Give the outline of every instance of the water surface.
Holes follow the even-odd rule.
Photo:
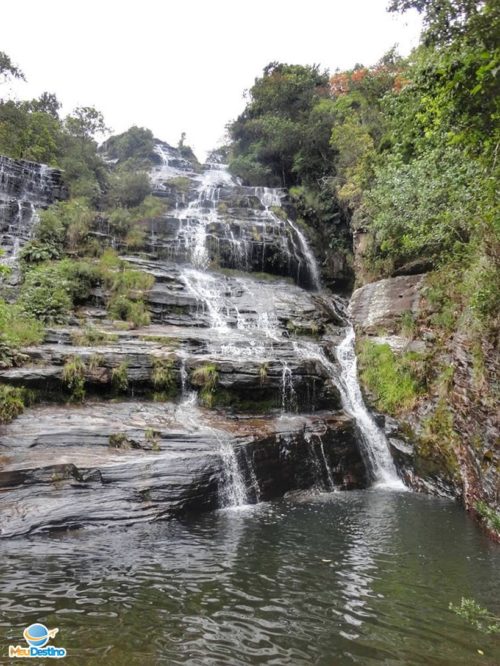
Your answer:
[[[450,502],[412,494],[378,490],[340,493],[292,499],[245,509],[215,512],[182,522],[160,523],[108,530],[89,530],[1,542],[0,579],[1,634],[0,663],[7,663],[7,644],[22,644],[22,629],[35,620],[60,629],[54,644],[68,648],[69,663],[118,665],[197,664],[238,666],[250,664],[339,666],[350,664],[492,665],[500,663],[500,648],[494,639],[476,631],[447,609],[450,601],[458,603],[462,596],[470,597],[498,612],[500,548],[487,540],[459,507]]]

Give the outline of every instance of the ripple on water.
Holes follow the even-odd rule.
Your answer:
[[[36,619],[60,628],[59,639],[80,664],[290,664],[453,664],[500,663],[500,653],[492,638],[479,634],[448,610],[448,603],[469,595],[495,611],[500,589],[497,573],[500,554],[455,505],[445,501],[405,494],[370,491],[317,495],[251,507],[241,511],[218,511],[193,520],[122,529],[86,531],[2,542],[3,556],[0,562],[0,598],[5,655],[7,641],[21,640],[22,628]]]

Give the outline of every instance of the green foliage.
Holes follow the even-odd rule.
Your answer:
[[[69,390],[71,395],[71,400],[74,402],[83,402],[85,395],[85,365],[79,356],[72,356],[67,359],[64,365],[62,375],[62,379],[64,383]]]
[[[153,366],[151,378],[155,389],[161,390],[170,395],[176,391],[175,377],[172,358],[153,358]]]
[[[191,383],[195,386],[200,387],[200,397],[203,405],[210,408],[214,406],[215,400],[215,395],[219,380],[219,374],[216,365],[212,364],[206,364],[194,369],[191,375]]]
[[[32,269],[26,274],[18,302],[20,306],[29,316],[37,319],[41,322],[47,324],[61,324],[66,322],[72,308],[71,285],[58,264],[56,262],[43,264]]]
[[[79,330],[71,334],[71,340],[74,345],[79,346],[97,346],[106,345],[114,343],[118,340],[118,335],[103,331],[93,326],[89,325],[83,331]]]
[[[317,167],[318,155],[322,167],[325,162],[328,171],[329,142],[329,127],[322,143],[319,137],[320,111],[312,112],[316,104],[327,95],[328,75],[317,68],[283,64],[274,62],[265,67],[262,77],[256,80],[250,91],[249,102],[243,114],[230,125],[234,155],[230,165],[230,170],[252,184],[259,185],[291,185],[297,182],[297,172],[309,173],[311,158]],[[317,131],[308,126],[308,121]]]
[[[440,474],[447,472],[452,478],[458,474],[458,462],[455,450],[457,442],[457,434],[454,428],[454,418],[447,401],[447,395],[442,395],[433,413],[422,421],[423,431],[417,443],[416,451],[419,458],[425,461],[434,461]],[[444,379],[445,383],[450,378],[445,376]]]
[[[10,422],[24,411],[25,404],[24,399],[24,391],[23,389],[5,385],[0,385],[0,424],[4,424]]]
[[[158,157],[154,152],[154,138],[151,131],[141,127],[134,126],[121,134],[112,136],[101,146],[100,151],[105,154],[108,159],[115,161],[122,169],[133,170],[145,169],[157,162]]]
[[[450,603],[448,608],[470,624],[476,629],[486,634],[493,634],[500,633],[500,618],[495,617],[490,611],[480,605],[472,599],[462,597],[459,606]]]
[[[191,180],[187,177],[183,176],[178,176],[173,178],[172,178],[167,181],[167,185],[181,193],[187,193],[189,189],[191,184]]]
[[[146,172],[142,171],[133,172],[129,171],[117,171],[109,178],[109,188],[107,194],[107,201],[109,206],[116,207],[122,207],[126,209],[133,208],[139,206],[149,194],[151,194],[152,188],[149,176]]]
[[[423,389],[423,381],[421,365],[424,361],[423,356],[413,352],[407,352],[397,357],[388,344],[378,344],[368,340],[363,340],[359,345],[359,352],[358,357],[360,369],[360,378],[363,384],[373,396],[375,405],[380,411],[392,414],[397,414],[412,408],[416,402]]]
[[[0,82],[2,82],[9,78],[25,79],[23,72],[16,66],[12,62],[9,56],[4,52],[0,50]]]
[[[488,528],[497,533],[500,534],[500,513],[489,506],[486,502],[482,501],[475,502],[474,508],[484,521],[488,527]],[[500,632],[500,626],[499,629]]]
[[[41,263],[49,260],[58,259],[61,257],[61,250],[55,245],[49,242],[40,241],[35,239],[27,242],[23,247],[19,255],[21,262],[29,263],[33,264],[37,263]]]
[[[108,443],[110,447],[113,448],[126,450],[131,449],[136,449],[140,448],[139,444],[134,440],[130,438],[124,433],[113,433],[109,435]]]
[[[111,374],[111,378],[112,384],[116,391],[121,392],[126,392],[129,384],[127,371],[128,365],[127,361],[124,361],[117,366],[118,367],[113,368]]]
[[[48,258],[59,258],[62,254],[64,247],[74,251],[81,247],[86,239],[95,218],[95,213],[91,208],[86,200],[82,198],[76,198],[68,201],[58,202],[40,213],[40,221],[35,228],[35,239],[34,244],[35,256],[33,256],[33,247],[28,243],[27,250],[23,251],[22,256],[27,262],[44,261],[39,255],[42,249],[46,254],[52,254]]]
[[[44,328],[41,322],[26,312],[17,304],[9,304],[0,298],[0,328],[4,340],[9,344],[15,347],[20,347],[38,344],[43,341],[44,333]]]
[[[108,312],[112,318],[130,323],[135,327],[141,327],[150,324],[150,315],[143,301],[139,300],[134,301],[124,295],[116,295],[111,298],[108,305]]]

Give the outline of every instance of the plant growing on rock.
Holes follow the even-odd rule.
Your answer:
[[[112,433],[109,437],[108,443],[111,448],[120,449],[137,449],[141,448],[139,444],[134,440],[130,438],[124,433]]]
[[[149,427],[145,432],[145,439],[147,443],[151,445],[151,450],[156,452],[160,451],[160,447],[159,442],[160,432]]]
[[[117,335],[103,331],[93,326],[86,326],[84,330],[81,330],[71,333],[71,339],[73,344],[79,346],[107,345],[115,342],[119,339]]]
[[[127,369],[128,367],[127,361],[124,361],[117,366],[118,367],[113,368],[111,374],[111,378],[112,384],[116,391],[121,392],[126,392],[129,385]]]
[[[44,335],[44,329],[43,324],[34,317],[22,310],[19,305],[7,303],[0,297],[0,330],[6,343],[14,347],[22,347],[42,342]]]
[[[0,424],[8,423],[23,412],[25,407],[24,394],[23,389],[6,385],[0,385]]]
[[[151,378],[155,389],[161,390],[170,395],[175,392],[175,376],[173,368],[173,361],[169,358],[154,358]]]
[[[269,364],[268,362],[265,362],[260,365],[259,370],[259,377],[260,385],[263,385],[266,381],[268,376]]]
[[[397,414],[407,409],[411,409],[416,402],[422,390],[419,366],[424,360],[422,356],[412,351],[397,357],[388,344],[378,344],[368,340],[363,340],[359,345],[359,355],[360,379],[373,396],[376,407],[382,411],[392,414]]]
[[[64,365],[62,375],[62,380],[71,393],[71,400],[75,402],[83,402],[85,395],[85,365],[80,357],[76,356],[72,356],[67,359]]]
[[[213,364],[207,364],[194,369],[191,375],[191,383],[195,386],[200,387],[200,396],[202,404],[209,408],[213,407],[215,400],[215,394],[219,380],[219,375],[217,367]]]
[[[494,532],[500,535],[500,514],[491,507],[484,501],[479,501],[475,503],[474,507],[477,512],[488,528]]]

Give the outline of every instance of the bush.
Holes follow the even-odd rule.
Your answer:
[[[202,402],[205,406],[210,408],[213,407],[215,400],[215,392],[218,385],[219,375],[217,368],[214,364],[207,364],[194,369],[191,375],[191,383],[195,386],[200,387],[200,397]]]
[[[71,400],[75,402],[83,402],[85,395],[85,365],[79,356],[74,356],[67,359],[63,368],[62,379],[65,384],[71,393]]]
[[[44,335],[44,328],[41,322],[26,312],[17,304],[9,304],[0,298],[0,329],[5,340],[9,344],[15,347],[23,347],[42,342]]]
[[[109,315],[114,319],[129,322],[135,327],[140,327],[149,325],[150,321],[150,315],[143,301],[133,301],[125,295],[118,295],[111,298],[108,307]]]
[[[174,394],[176,388],[175,381],[175,375],[173,369],[173,361],[169,358],[164,359],[162,358],[153,358],[153,367],[151,379],[155,389],[162,390],[168,395]]]
[[[111,178],[109,190],[107,194],[108,205],[116,207],[122,207],[127,209],[139,206],[152,191],[151,182],[149,176],[146,172],[133,172],[124,171],[115,173]]]
[[[32,269],[26,274],[18,302],[21,307],[28,315],[37,319],[41,322],[49,324],[61,324],[66,323],[73,304],[70,294],[71,289],[69,281],[56,263],[47,263]]]
[[[123,361],[120,365],[112,369],[111,376],[111,380],[114,387],[116,391],[121,392],[126,392],[128,388],[128,378],[127,369],[128,365],[126,361]]]
[[[365,387],[373,394],[375,405],[380,411],[392,414],[397,414],[413,407],[422,391],[423,387],[419,367],[424,360],[422,355],[408,352],[399,357],[395,355],[388,344],[378,344],[368,340],[363,340],[359,345],[359,352],[360,378]]]
[[[484,501],[479,501],[473,506],[479,515],[484,521],[488,527],[490,529],[500,534],[500,514],[492,508]]]
[[[19,254],[20,262],[31,263],[39,263],[55,259],[59,259],[61,255],[61,248],[50,241],[31,240],[27,242]]]
[[[0,423],[5,424],[10,422],[24,411],[25,404],[24,401],[24,393],[23,389],[18,388],[6,385],[0,385]]]

